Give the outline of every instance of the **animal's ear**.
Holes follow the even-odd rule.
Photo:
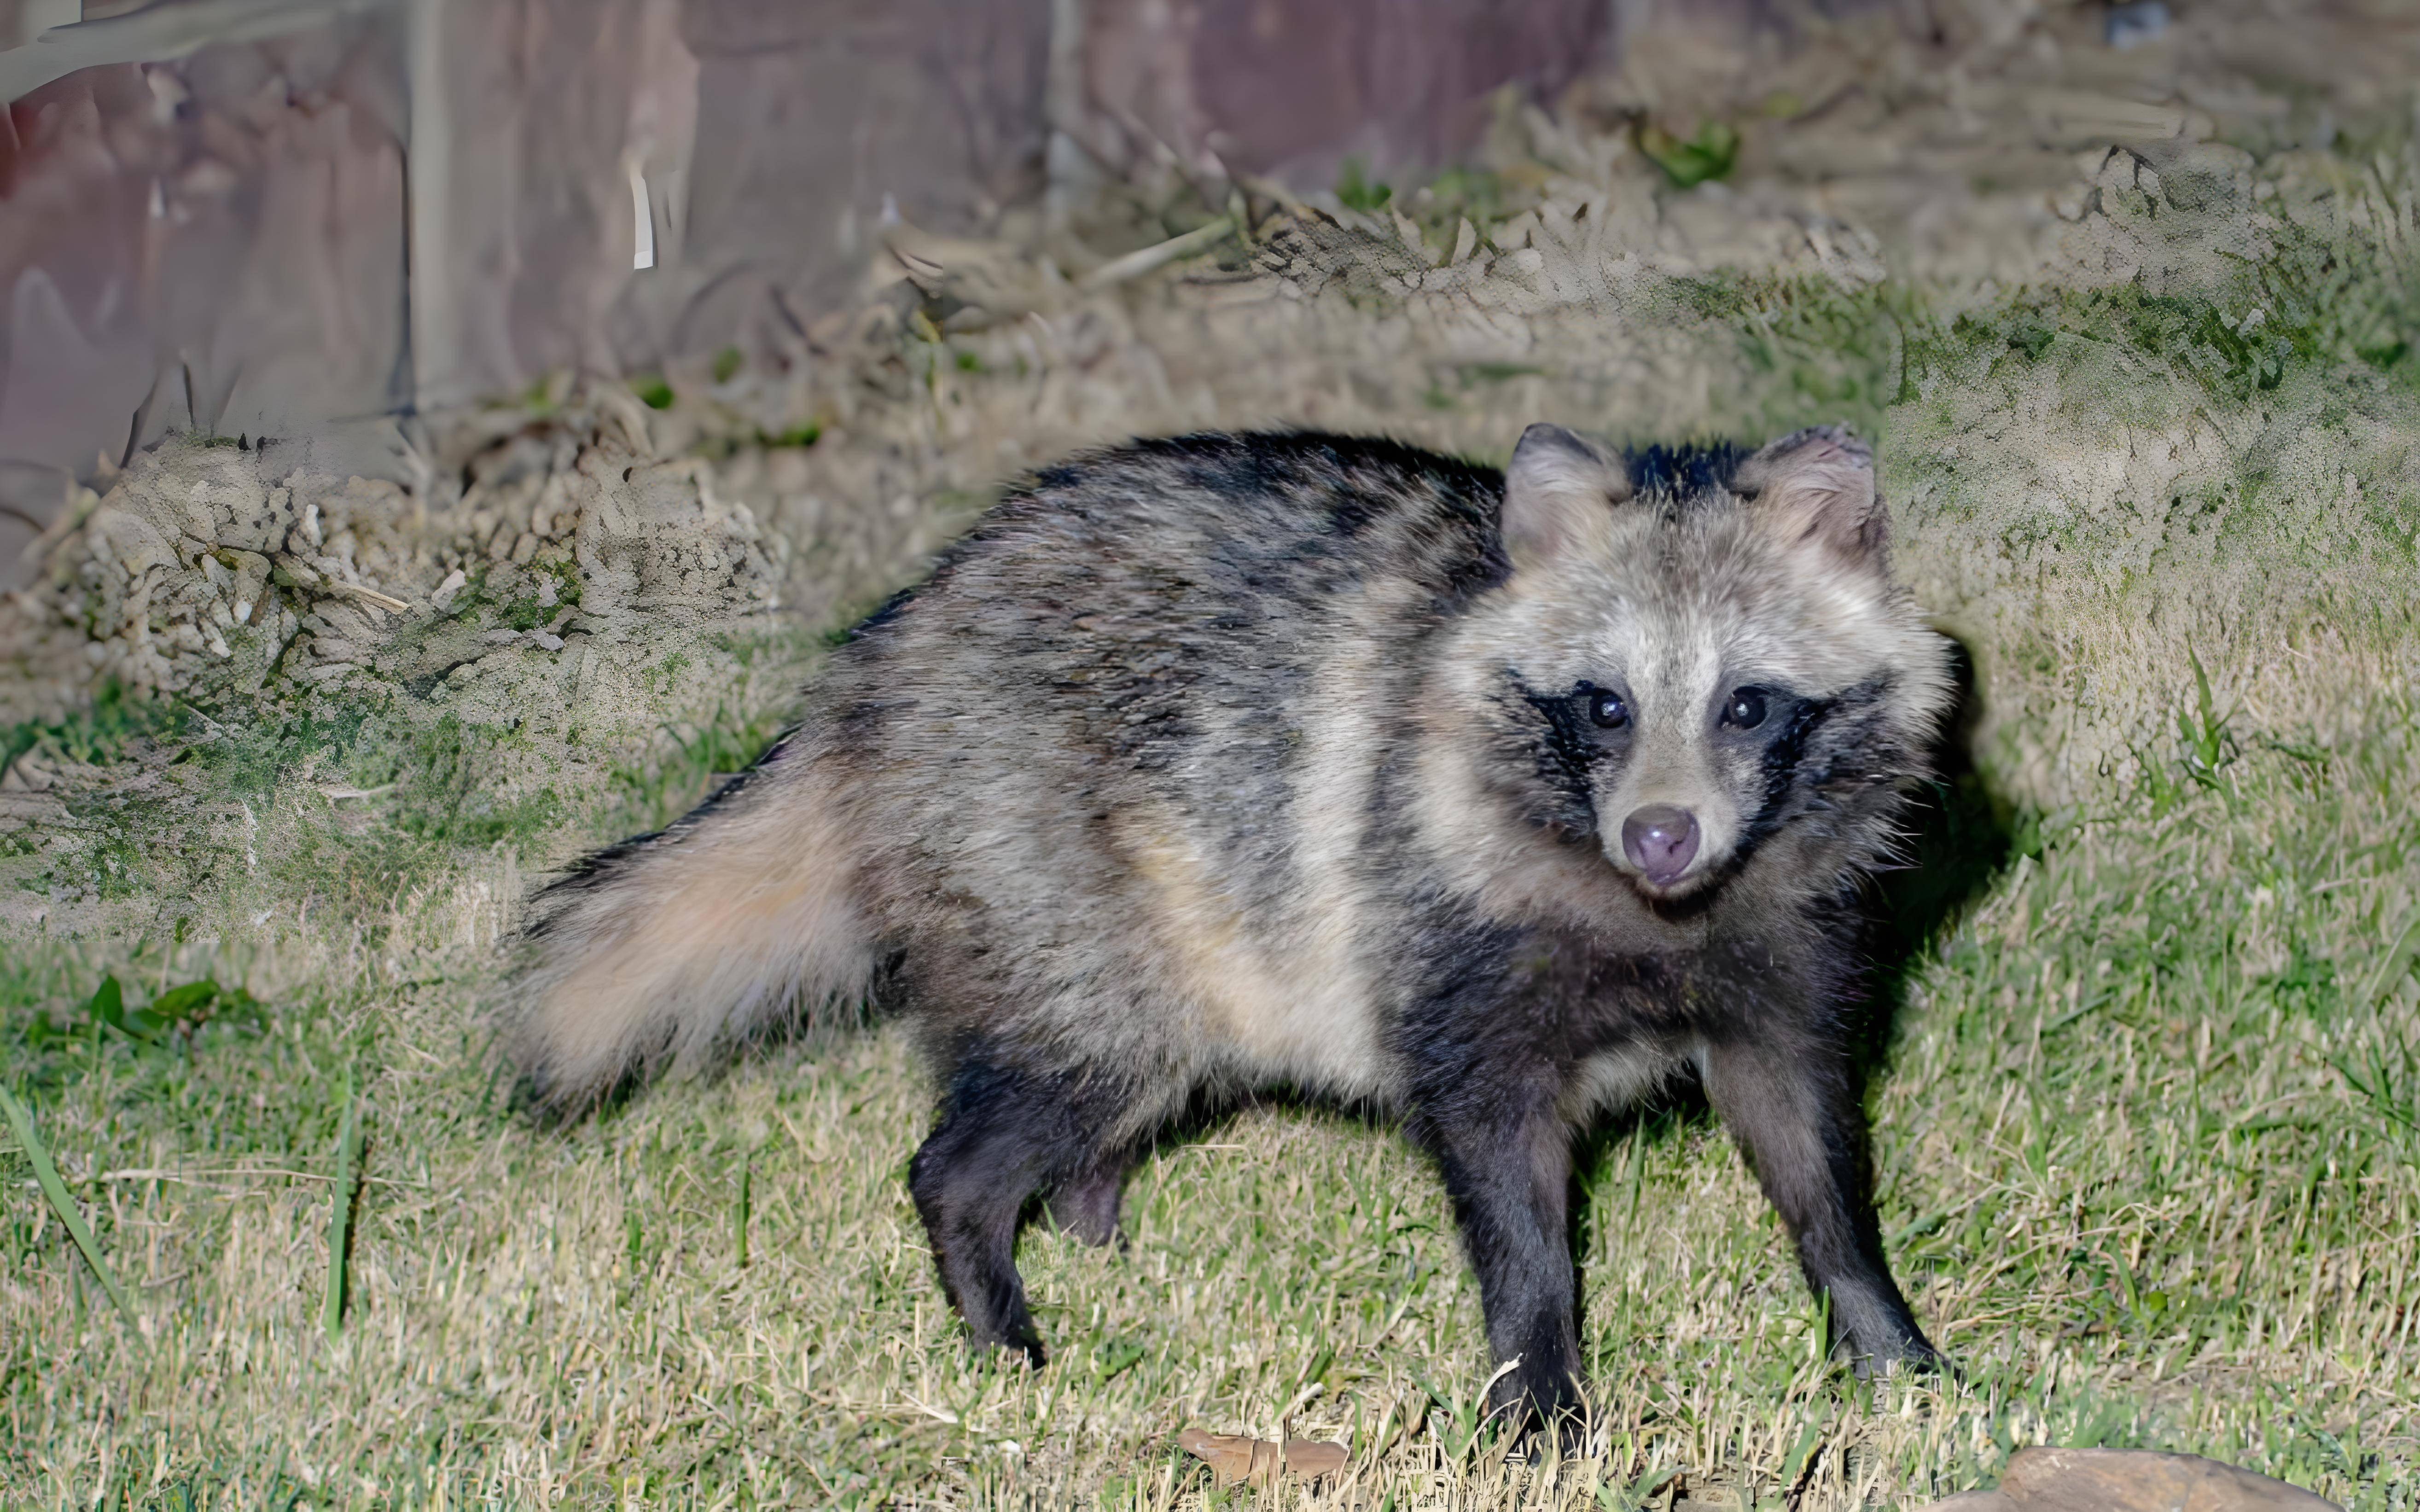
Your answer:
[[[1631,497],[1632,487],[1622,458],[1602,444],[1556,424],[1530,424],[1517,443],[1508,469],[1500,526],[1507,552],[1516,570],[1547,563],[1588,542],[1603,539],[1614,505]]]
[[[1771,530],[1791,543],[1818,545],[1848,563],[1881,567],[1887,552],[1887,512],[1878,492],[1870,447],[1841,425],[1807,428],[1772,441],[1740,464],[1732,485]]]

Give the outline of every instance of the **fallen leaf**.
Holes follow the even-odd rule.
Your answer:
[[[1187,1452],[1204,1461],[1211,1469],[1218,1486],[1224,1487],[1240,1480],[1264,1485],[1274,1481],[1281,1468],[1309,1479],[1338,1473],[1346,1465],[1348,1455],[1341,1444],[1297,1439],[1280,1443],[1241,1435],[1212,1434],[1195,1427],[1180,1432],[1177,1443]]]
[[[1340,1444],[1326,1442],[1295,1439],[1284,1444],[1283,1455],[1286,1469],[1306,1478],[1314,1478],[1339,1473],[1345,1467],[1348,1458],[1345,1448]]]
[[[1222,1488],[1238,1480],[1254,1480],[1273,1476],[1281,1455],[1279,1444],[1240,1435],[1215,1435],[1197,1428],[1189,1428],[1179,1434],[1178,1444],[1187,1452],[1204,1461],[1211,1468],[1217,1484]]]

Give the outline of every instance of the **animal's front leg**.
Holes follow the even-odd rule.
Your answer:
[[[1941,1358],[1920,1330],[1886,1266],[1868,1182],[1864,1122],[1852,1067],[1840,1048],[1807,1036],[1776,1032],[1729,1037],[1701,1046],[1701,1063],[1709,1099],[1743,1149],[1766,1196],[1779,1213],[1795,1242],[1807,1280],[1819,1297],[1829,1296],[1836,1346],[1847,1349],[1861,1373],[1892,1361],[1935,1365]]]
[[[1492,1352],[1497,1364],[1518,1361],[1491,1392],[1490,1407],[1556,1424],[1568,1433],[1578,1423],[1580,1365],[1576,1336],[1576,1278],[1568,1238],[1569,1130],[1555,1109],[1555,1084],[1546,1068],[1461,1064],[1430,1068],[1415,1095],[1408,1132],[1438,1163],[1478,1278]]]

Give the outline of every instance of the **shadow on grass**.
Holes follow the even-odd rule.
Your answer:
[[[1973,741],[1984,713],[1971,656],[1964,644],[1953,640],[1957,702],[1932,759],[1938,779],[1921,792],[1908,812],[1907,865],[1878,876],[1870,887],[1864,948],[1869,964],[1869,999],[1856,1041],[1859,1072],[1869,1079],[1880,1072],[1895,1040],[1912,980],[1938,943],[1981,898],[1997,876],[2017,857],[2020,825],[2012,804],[1991,787],[1974,761]]]

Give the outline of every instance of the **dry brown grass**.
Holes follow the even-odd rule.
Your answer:
[[[744,396],[709,388],[641,423],[653,448],[719,450],[717,484],[754,510],[799,621],[749,647],[692,623],[607,656],[614,737],[574,759],[543,698],[560,668],[532,650],[468,705],[442,778],[380,789],[397,752],[344,731],[425,733],[379,677],[266,709],[295,722],[116,726],[91,715],[10,731],[48,792],[7,798],[0,1055],[135,1302],[134,1328],[108,1309],[18,1165],[0,1153],[0,1499],[26,1506],[814,1505],[1629,1507],[1643,1500],[1823,1508],[1910,1504],[1988,1479],[2019,1443],[2129,1443],[2208,1453],[2293,1478],[2367,1512],[2410,1512],[2420,1470],[2420,1065],[2412,625],[2415,401],[2409,360],[2366,344],[2412,320],[2410,177],[2394,160],[2361,185],[2282,160],[2176,237],[2131,179],[2073,234],[2174,270],[2173,286],[1939,295],[1806,246],[1779,274],[1719,274],[1672,250],[1710,224],[1779,212],[1707,196],[1641,230],[1630,189],[1546,179],[1547,214],[1491,225],[1462,261],[1380,224],[1272,244],[1252,279],[1087,294],[980,331],[870,323],[863,347],[786,395],[825,424],[814,449],[731,442]],[[1976,654],[1987,704],[1978,751],[1999,824],[1946,837],[1948,862],[2014,856],[1912,962],[1874,1121],[1892,1256],[1961,1377],[1864,1385],[1833,1369],[1775,1223],[1714,1125],[1686,1103],[1608,1127],[1588,1159],[1586,1344],[1602,1410],[1590,1457],[1532,1463],[1471,1419],[1485,1371],[1475,1300],[1435,1180],[1387,1130],[1332,1111],[1261,1105],[1170,1140],[1134,1178],[1122,1253],[1030,1231],[1022,1256],[1057,1362],[1038,1375],[970,1357],[941,1303],[902,1180],[927,1094],[888,1029],[770,1050],[716,1082],[660,1088],[605,1119],[545,1134],[511,1111],[477,1020],[525,872],[675,810],[771,727],[788,659],[1013,468],[1128,432],[1280,420],[1381,432],[1490,455],[1540,417],[1651,437],[1772,431],[1845,415],[1881,435],[1907,574]],[[1341,1485],[1217,1493],[1171,1438],[1193,1425],[1340,1438],[1355,1455]],[[80,1013],[103,970],[126,977],[132,1001],[207,972],[271,1006],[164,1049],[113,1037]],[[319,1332],[344,1070],[362,1086],[368,1143],[342,1339]],[[560,770],[557,810],[466,809]],[[2230,224],[2245,264],[2205,255]]]

